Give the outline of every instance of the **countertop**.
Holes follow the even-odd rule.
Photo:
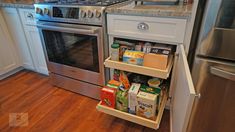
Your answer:
[[[189,18],[191,15],[192,10],[192,6],[191,4],[187,5],[180,4],[178,5],[141,5],[140,2],[136,5],[134,1],[129,1],[118,4],[116,4],[107,8],[106,11],[109,14],[131,15],[148,16],[155,16],[170,17],[174,17]],[[25,8],[34,8],[35,1],[33,0],[0,0],[0,7],[6,7]],[[39,0],[42,1],[44,0]]]
[[[33,10],[35,2],[34,0],[0,0],[0,7],[7,7],[22,8],[32,8]]]
[[[177,5],[141,5],[139,1],[137,4],[137,6],[134,1],[128,1],[123,3],[111,6],[106,9],[106,13],[111,14],[130,15],[146,16],[150,16],[154,17],[156,16],[165,17],[190,18],[192,13],[192,4],[185,5],[181,3],[180,3]]]

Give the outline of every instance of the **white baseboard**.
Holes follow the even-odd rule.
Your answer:
[[[4,79],[20,71],[24,69],[23,67],[19,67],[17,68],[2,75],[0,75],[0,80]]]

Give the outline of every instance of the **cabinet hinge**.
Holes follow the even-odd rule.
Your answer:
[[[201,94],[199,93],[194,95],[196,96],[195,97],[198,99],[202,98],[201,97]]]

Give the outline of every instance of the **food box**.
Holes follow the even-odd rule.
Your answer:
[[[108,87],[112,88],[116,88],[116,89],[120,87],[121,87],[121,82],[114,80],[110,80],[107,84]]]
[[[116,94],[116,109],[124,112],[128,112],[128,90],[121,90],[119,89]]]
[[[157,110],[159,110],[161,101],[162,100],[163,92],[160,87],[156,88],[150,87],[145,85],[141,85],[140,90],[140,91],[153,94],[157,95],[157,99],[156,102],[157,106]]]
[[[142,85],[137,83],[132,83],[132,84],[129,90],[128,95],[128,109],[129,113],[134,114],[136,114],[137,98],[137,96],[140,86]]]
[[[141,85],[140,90],[141,91],[153,94],[160,94],[161,90],[161,88],[160,87],[156,88],[150,87],[145,85]]]
[[[137,113],[135,113],[139,116],[149,119],[154,120],[156,117],[156,107],[157,107],[156,103],[158,95],[159,94],[153,94],[145,92],[139,91],[138,95],[137,96]]]
[[[100,93],[101,101],[101,105],[103,105],[111,108],[115,108],[116,98],[116,93],[117,89],[115,88],[103,87],[101,90],[101,95]]]
[[[130,64],[141,65],[143,65],[144,53],[140,51],[136,51],[126,50],[124,53],[123,58],[123,62]]]
[[[172,47],[158,46],[154,46],[153,48],[152,46],[150,53],[146,54],[144,57],[143,65],[147,67],[148,67],[164,70],[166,69],[168,64],[170,55],[172,52]]]
[[[144,56],[144,60],[143,64],[144,66],[158,69],[162,70],[166,70],[168,63],[168,57],[167,55],[159,54],[149,53]]]

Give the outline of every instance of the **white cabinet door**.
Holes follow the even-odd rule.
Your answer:
[[[17,9],[19,10],[19,14],[21,18],[21,20],[24,26],[27,25],[32,25],[30,26],[35,25],[36,25],[36,19],[35,21],[36,17],[35,19],[35,13],[34,9],[27,9],[19,8],[21,9]]]
[[[179,45],[178,49],[179,55],[176,59],[174,67],[174,72],[175,72],[173,76],[174,81],[173,84],[172,100],[171,115],[171,131],[174,132],[186,132],[187,127],[192,108],[195,96],[195,91],[192,80],[185,53],[183,46],[184,45]]]
[[[32,56],[36,69],[37,72],[48,75],[48,71],[46,63],[45,56],[43,50],[42,43],[40,39],[39,33],[37,27],[33,26],[25,26],[25,30],[26,36],[28,43]]]
[[[16,46],[13,41],[10,35],[9,34],[6,24],[3,17],[2,13],[0,11],[0,79],[3,78],[3,74],[5,74],[21,66],[20,63],[20,58],[19,58],[17,53],[18,53]]]
[[[21,59],[23,64],[23,67],[27,69],[34,70],[35,70],[31,55],[27,44],[27,40],[26,40],[24,31],[22,26],[21,21],[16,8],[2,8],[3,13],[6,23],[7,21],[7,26],[12,37],[19,50]]]

